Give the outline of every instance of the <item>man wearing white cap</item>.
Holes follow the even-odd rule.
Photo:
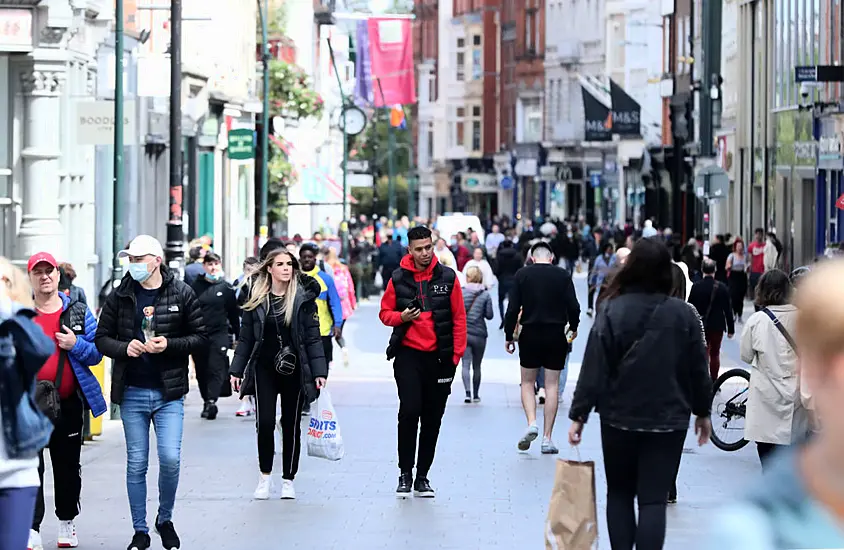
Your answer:
[[[160,242],[148,235],[141,235],[132,240],[128,248],[118,254],[129,259],[128,273],[103,305],[96,340],[97,347],[105,355],[113,359],[111,401],[120,406],[127,448],[127,489],[135,534],[127,550],[146,550],[151,544],[146,514],[147,487],[146,478],[149,455],[149,429],[151,423],[155,429],[159,460],[159,506],[154,525],[166,550],[180,549],[180,540],[171,521],[179,478],[184,409],[184,397],[188,392],[188,356],[208,344],[200,306],[193,290],[163,264],[164,253]]]

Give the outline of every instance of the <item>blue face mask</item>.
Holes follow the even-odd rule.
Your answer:
[[[223,279],[223,273],[221,272],[216,274],[211,274],[207,273],[205,274],[205,278],[210,282],[218,282]]]
[[[148,263],[129,263],[129,273],[132,278],[139,283],[142,283],[148,279],[151,275],[147,268]]]

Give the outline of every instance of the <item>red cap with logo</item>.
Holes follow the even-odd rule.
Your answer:
[[[50,254],[46,252],[39,252],[32,255],[28,261],[27,270],[30,273],[36,265],[40,263],[46,263],[55,268],[57,267],[57,263],[54,257]]]

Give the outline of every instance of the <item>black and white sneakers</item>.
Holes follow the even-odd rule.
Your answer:
[[[150,537],[147,533],[141,532],[136,532],[133,537],[131,542],[127,548],[127,550],[148,550],[151,545],[151,541]]]
[[[426,477],[418,476],[417,477],[414,483],[414,496],[422,498],[435,498],[435,492],[431,486],[428,479]]]
[[[399,482],[396,491],[396,497],[403,499],[410,497],[412,489],[413,483],[413,478],[412,473],[402,473],[399,478]]]
[[[155,530],[161,536],[162,545],[165,550],[175,550],[180,548],[180,540],[173,525],[172,521],[167,521],[159,523],[158,517],[156,517],[155,526]]]

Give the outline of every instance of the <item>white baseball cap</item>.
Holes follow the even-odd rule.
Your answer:
[[[139,235],[131,241],[127,249],[123,250],[118,253],[118,258],[128,257],[126,256],[140,257],[148,255],[164,258],[164,251],[159,241],[155,238],[149,235]]]

